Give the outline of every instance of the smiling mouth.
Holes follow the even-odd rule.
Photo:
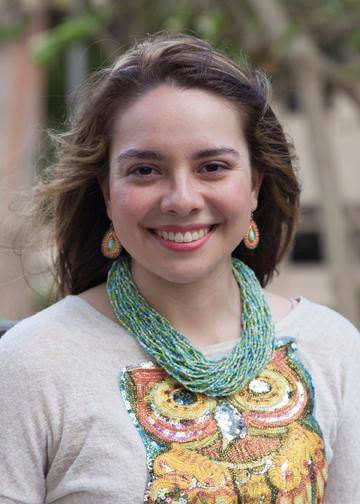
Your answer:
[[[189,243],[197,241],[201,239],[209,233],[215,226],[209,226],[202,229],[198,229],[193,231],[188,231],[184,232],[174,231],[152,230],[155,234],[164,240],[177,243]]]

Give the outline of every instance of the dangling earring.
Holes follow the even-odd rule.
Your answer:
[[[244,244],[248,249],[252,250],[256,248],[258,246],[260,238],[260,235],[258,227],[252,217],[247,231],[244,237]]]
[[[120,254],[122,249],[121,244],[114,230],[112,222],[110,227],[104,236],[101,245],[101,251],[104,256],[110,259],[116,259]]]

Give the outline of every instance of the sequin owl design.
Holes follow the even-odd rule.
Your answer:
[[[319,427],[313,416],[313,390],[310,377],[295,356],[296,345],[293,341],[280,342],[271,361],[263,371],[244,388],[231,396],[214,398],[188,391],[161,369],[150,364],[139,367],[127,367],[121,375],[121,388],[126,406],[134,423],[139,431],[146,447],[149,476],[144,502],[154,503],[275,504],[323,504],[327,472],[327,464],[324,452],[324,445]]]

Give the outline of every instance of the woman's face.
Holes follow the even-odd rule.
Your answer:
[[[234,105],[228,101],[208,92],[197,89],[183,89],[168,85],[162,85],[152,90],[118,113],[114,126],[111,150],[109,179],[103,189],[109,217],[123,246],[131,256],[138,276],[142,272],[172,282],[183,283],[194,282],[208,274],[229,267],[231,253],[243,238],[248,226],[251,216],[257,205],[258,183],[253,183],[248,150]]]

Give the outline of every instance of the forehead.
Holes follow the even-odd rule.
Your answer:
[[[195,88],[185,89],[169,85],[160,85],[138,98],[125,108],[119,109],[115,117],[113,132],[113,143],[129,144],[149,142],[170,145],[177,143],[189,145],[196,143],[210,144],[219,143],[240,143],[244,142],[241,117],[238,109],[233,102],[210,92]]]

